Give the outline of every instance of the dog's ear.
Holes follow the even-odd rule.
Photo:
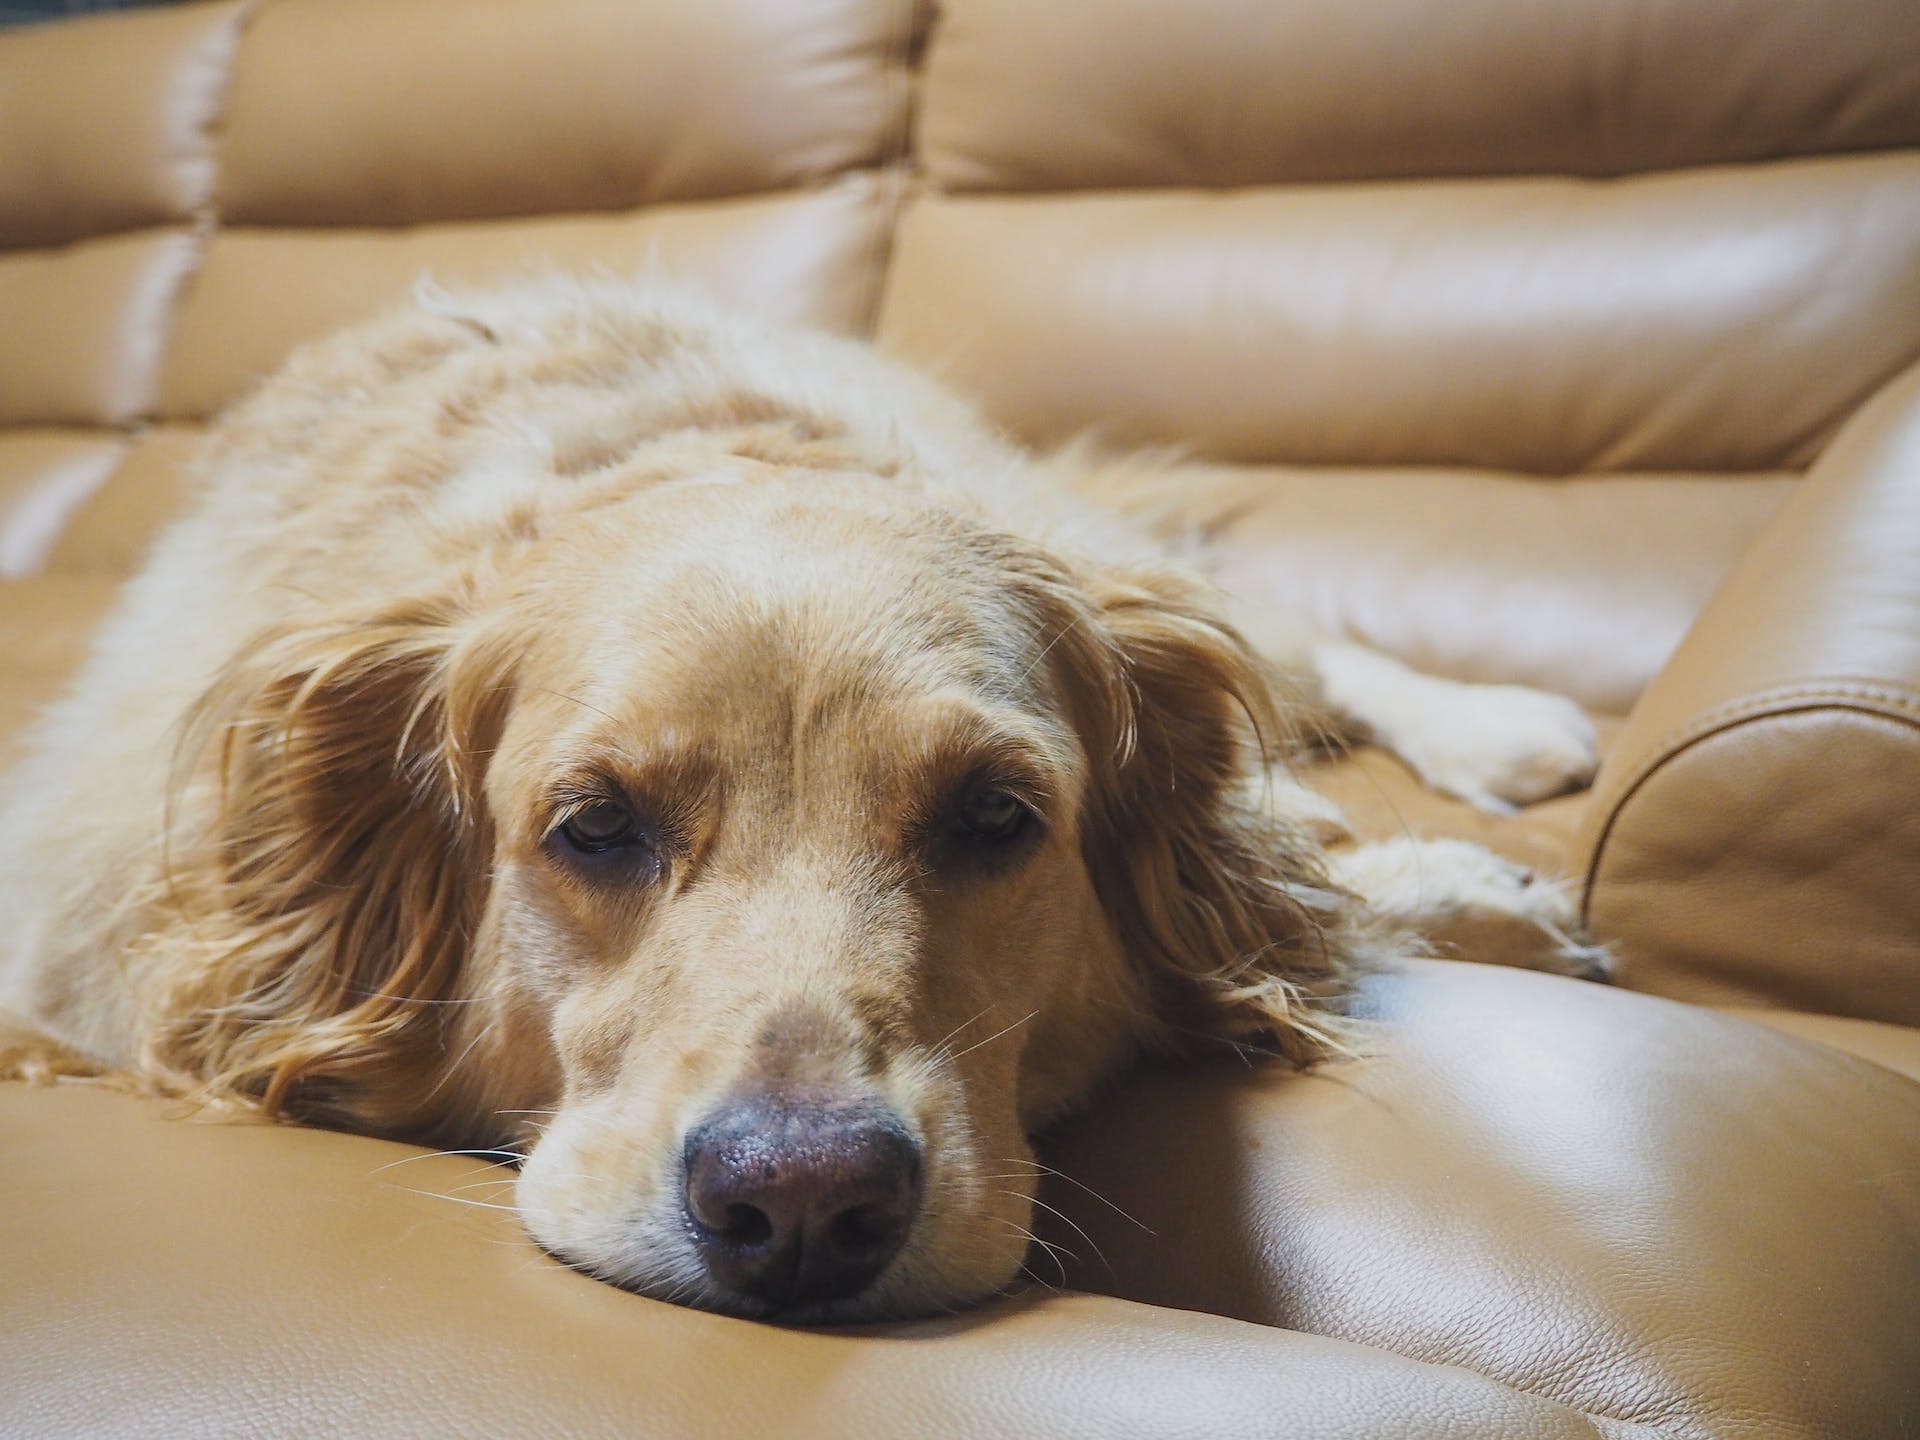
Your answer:
[[[1103,570],[1081,586],[1090,610],[1082,628],[1091,641],[1069,648],[1086,672],[1071,683],[1095,708],[1086,731],[1094,774],[1082,832],[1085,858],[1107,913],[1148,988],[1160,1030],[1147,1038],[1169,1049],[1190,1048],[1195,1039],[1274,1043],[1287,1058],[1305,1064],[1337,1046],[1341,1023],[1333,1011],[1353,967],[1372,943],[1353,903],[1327,880],[1318,845],[1264,800],[1266,767],[1292,747],[1297,708],[1276,692],[1278,679],[1222,615],[1218,595],[1198,581],[1168,569]]]
[[[491,838],[481,781],[506,708],[511,673],[505,645],[473,624],[457,591],[263,633],[232,663],[199,704],[187,783],[204,787],[210,822],[169,857],[175,896],[188,909],[206,952],[163,1001],[152,1059],[166,1070],[192,1077],[203,1096],[257,1101],[266,1111],[396,1133],[425,1132],[448,1103],[446,1036],[468,944],[485,899]]]

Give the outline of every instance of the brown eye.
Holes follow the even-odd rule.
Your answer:
[[[590,803],[575,812],[559,828],[557,834],[571,848],[584,854],[598,854],[640,843],[643,839],[632,811],[622,802],[602,798]]]
[[[958,828],[965,837],[976,842],[993,845],[1005,844],[1019,837],[1032,820],[1032,813],[1024,803],[1007,790],[987,785],[975,790],[966,798],[957,815]]]

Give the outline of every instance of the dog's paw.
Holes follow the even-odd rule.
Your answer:
[[[1428,786],[1497,814],[1590,784],[1598,764],[1593,725],[1577,704],[1563,697],[1521,686],[1466,683],[1423,674],[1387,656],[1350,644],[1322,644],[1313,648],[1313,662],[1328,707],[1357,734],[1380,744],[1404,760]]]
[[[1598,763],[1594,726],[1577,704],[1564,697],[1520,686],[1467,684],[1435,680],[1420,712],[1395,722],[1388,743],[1429,786],[1496,814],[1585,787],[1592,781]]]
[[[1591,980],[1609,980],[1612,966],[1610,953],[1584,929],[1573,889],[1483,847],[1463,840],[1401,838],[1335,852],[1328,858],[1333,878],[1388,920],[1418,932],[1440,951],[1462,959],[1534,969]]]

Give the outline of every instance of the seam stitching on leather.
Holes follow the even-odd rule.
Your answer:
[[[1581,920],[1590,924],[1592,902],[1604,853],[1625,808],[1657,772],[1705,740],[1748,723],[1778,715],[1819,708],[1857,710],[1920,727],[1920,690],[1871,682],[1821,681],[1781,687],[1717,706],[1668,732],[1624,782],[1593,844],[1582,887]]]

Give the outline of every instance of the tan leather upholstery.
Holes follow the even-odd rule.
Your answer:
[[[785,189],[897,158],[906,133],[911,6],[884,0],[741,0],[718,6],[575,0],[558,26],[547,7],[508,0],[346,0],[285,0],[261,10],[236,66],[219,190],[221,217],[234,224],[387,225],[481,217],[627,209],[646,204]]]
[[[1823,456],[1716,596],[1674,659],[1650,687],[1609,759],[1586,816],[1590,916],[1619,948],[1624,982],[1685,998],[1791,1006],[1920,1025],[1920,879],[1910,859],[1920,851],[1920,543],[1920,366],[1865,406]]]
[[[47,568],[55,573],[123,576],[136,569],[156,532],[181,509],[189,483],[189,468],[201,436],[197,428],[165,425],[146,431],[127,448],[116,469],[71,512],[47,559]]]
[[[1903,1170],[1920,1162],[1920,1087],[1865,1062],[1694,1008],[1507,970],[1426,962],[1376,987],[1380,1055],[1303,1080],[1261,1070],[1145,1077],[1060,1139],[1048,1159],[1086,1189],[1060,1183],[1045,1198],[1060,1210],[1043,1234],[1080,1258],[1067,1266],[1073,1285],[1143,1301],[1352,1339],[1430,1362],[1453,1364],[1597,1415],[1686,1433],[1681,1416],[1711,1435],[1893,1435],[1920,1403],[1920,1330],[1909,1324],[1920,1271],[1920,1190]],[[1831,1123],[1836,1093],[1861,1101],[1844,1128]]]
[[[1153,0],[946,0],[927,66],[922,140],[928,172],[946,189],[1047,190],[1266,183],[1543,172],[1594,176],[1920,143],[1920,112],[1913,95],[1920,40],[1905,0],[1828,0],[1819,6],[1640,3],[1625,0],[1539,5],[1520,0],[1462,0],[1435,8],[1380,0],[1209,0],[1175,7]]]
[[[33,573],[44,565],[50,551],[60,543],[74,513],[114,469],[125,447],[115,438],[85,431],[22,429],[0,433],[0,577],[15,578]]]
[[[1763,1007],[1734,1007],[1728,1012],[1780,1031],[1839,1049],[1920,1081],[1920,1031],[1886,1023]]]
[[[195,285],[180,307],[166,357],[158,410],[168,419],[203,419],[279,364],[293,347],[396,302],[418,280],[475,283],[545,268],[641,271],[653,267],[698,281],[782,317],[844,331],[861,328],[874,297],[873,256],[883,248],[892,203],[886,183],[858,174],[821,189],[792,194],[649,208],[640,212],[472,222],[401,229],[226,230],[214,240]]]
[[[1375,1054],[1307,1080],[1266,1070],[1141,1077],[1089,1109],[1048,1157],[1151,1227],[1148,1233],[1064,1179],[1047,1194],[1079,1294],[1031,1293],[936,1323],[830,1335],[739,1324],[624,1296],[545,1261],[502,1211],[458,1207],[500,1176],[349,1136],[190,1122],[172,1109],[78,1087],[0,1091],[0,1436],[188,1434],[1241,1435],[1876,1440],[1920,1433],[1920,1029],[1920,548],[1920,30],[1910,0],[1458,0],[1046,0],[206,0],[0,34],[0,765],[83,652],[88,632],[188,489],[198,425],[303,341],[388,303],[425,274],[459,282],[548,265],[686,274],[764,312],[871,337],[944,375],[1026,438],[1169,442],[1198,461],[1103,476],[1110,497],[1206,544],[1224,584],[1445,675],[1546,685],[1598,711],[1605,760],[1598,788],[1495,818],[1430,793],[1376,750],[1331,760],[1314,775],[1364,834],[1469,835],[1582,888],[1593,925],[1621,954],[1621,991],[1479,967],[1423,965],[1379,988]],[[1624,989],[1746,1009],[1760,1024]]]
[[[1796,478],[1785,474],[1654,474],[1569,476],[1551,483],[1499,472],[1399,468],[1190,466],[1167,482],[1149,471],[1118,497],[1171,534],[1195,534],[1217,551],[1216,579],[1241,598],[1303,616],[1325,632],[1352,636],[1433,673],[1536,686],[1571,696],[1602,713],[1624,714],[1667,661],[1700,610],[1792,490]],[[1485,624],[1488,615],[1528,618],[1528,624]]]
[[[146,11],[108,20],[33,28],[11,36],[0,50],[0,246],[56,245],[84,237],[189,219],[208,197],[213,175],[212,153],[205,140],[225,89],[243,8],[239,3],[216,3]],[[86,123],[74,123],[83,104]]]
[[[1092,426],[1118,442],[1181,444],[1221,460],[1460,465],[1560,474],[1578,470],[1759,469],[1806,463],[1848,414],[1920,350],[1920,283],[1912,239],[1920,230],[1920,155],[1901,154],[1592,182],[1518,179],[1053,197],[950,197],[916,205],[899,230],[880,339],[979,396],[989,412],[1032,441],[1059,441]]]
[[[518,1240],[511,1215],[456,1203],[500,1196],[499,1172],[366,1139],[185,1121],[158,1106],[85,1089],[0,1088],[0,1205],[11,1225],[0,1268],[9,1344],[0,1350],[0,1430],[45,1439],[143,1433],[411,1436],[522,1431],[574,1435],[1066,1436],[1587,1437],[1892,1437],[1920,1403],[1920,1336],[1905,1324],[1920,1259],[1915,1193],[1898,1172],[1920,1163],[1920,1087],[1829,1050],[1687,1008],[1547,977],[1453,965],[1421,968],[1383,994],[1382,1057],[1310,1080],[1234,1071],[1143,1078],[1068,1135],[1050,1158],[1149,1227],[1151,1234],[1068,1183],[1047,1197],[1088,1234],[1058,1223],[1082,1284],[1148,1302],[1029,1293],[950,1320],[827,1335],[728,1321],[624,1295],[560,1268]],[[1834,1102],[1863,1102],[1859,1122],[1834,1135]]]
[[[58,251],[0,255],[0,310],[8,319],[0,334],[0,425],[120,424],[150,412],[161,343],[168,316],[193,259],[194,241],[186,231],[163,229],[101,239]]]
[[[1225,1437],[1301,1433],[1366,1440],[1508,1433],[1569,1440],[1602,1434],[1579,1414],[1468,1372],[1321,1337],[1105,1299],[1033,1293],[970,1315],[871,1333],[811,1333],[730,1321],[621,1294],[546,1260],[517,1237],[510,1217],[440,1199],[489,1175],[457,1160],[380,1167],[416,1158],[400,1147],[324,1134],[195,1126],[118,1096],[70,1091],[47,1095],[0,1089],[0,1125],[16,1156],[0,1186],[12,1228],[0,1264],[10,1343],[0,1353],[0,1430],[41,1440],[104,1435],[228,1433],[264,1423],[278,1436],[414,1437],[521,1430],[584,1437],[644,1435],[837,1437],[1204,1434]]]

